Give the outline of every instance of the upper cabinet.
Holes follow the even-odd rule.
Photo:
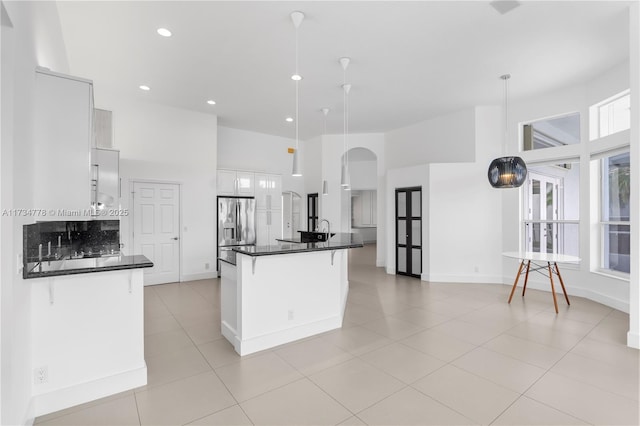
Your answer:
[[[92,199],[92,172],[91,149],[93,142],[93,88],[92,81],[61,74],[38,68],[36,73],[35,114],[34,133],[36,140],[34,156],[34,186],[33,190],[34,208],[47,210],[46,220],[62,220],[85,215],[86,210],[90,208]]]
[[[357,191],[352,191],[351,197],[352,201],[352,226],[357,227],[375,227],[377,224],[377,190],[359,190]]]
[[[232,170],[217,170],[217,189],[218,195],[243,196],[252,197],[255,193],[255,187],[254,182],[255,176],[253,172],[249,172]]]
[[[255,173],[255,187],[256,209],[273,210],[282,210],[282,177],[279,175],[261,174]]]

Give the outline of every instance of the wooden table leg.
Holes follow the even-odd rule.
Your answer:
[[[548,263],[548,268],[549,276],[553,298],[556,314],[558,314],[558,308],[556,295],[555,293],[554,282],[553,282],[551,266],[550,262],[546,262]]]
[[[558,266],[556,262],[554,262],[555,267],[557,275],[558,275],[560,282],[566,301],[569,306],[570,304],[569,299],[564,285],[563,280],[560,273]]]
[[[516,278],[514,282],[510,296],[508,300],[508,303],[510,303],[512,299],[514,293],[517,286],[518,281],[521,274],[522,269],[524,266],[525,262],[526,261],[522,260],[518,270]]]
[[[524,284],[523,288],[522,297],[524,297],[528,280],[528,277],[530,269],[530,265],[531,261],[529,260],[527,263],[526,273],[525,275]]]

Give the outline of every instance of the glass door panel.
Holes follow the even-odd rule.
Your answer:
[[[396,189],[396,273],[420,278],[422,271],[422,249],[421,245],[422,239],[422,226],[421,216],[422,206],[421,187],[408,188]]]

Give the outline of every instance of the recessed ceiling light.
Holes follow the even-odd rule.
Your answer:
[[[172,36],[172,32],[169,30],[165,28],[158,28],[157,31],[158,34],[164,37],[170,37]]]
[[[217,103],[213,100],[207,100],[207,104],[211,105],[215,105]]]
[[[144,91],[149,91],[150,89],[150,87],[145,85],[140,85],[139,88]]]
[[[284,120],[288,122],[293,122],[293,118],[292,117],[288,117]]]
[[[302,76],[298,74],[295,74],[291,76],[291,79],[295,81],[299,81],[303,79],[303,77]]]

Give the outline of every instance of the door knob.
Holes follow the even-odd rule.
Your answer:
[[[176,237],[171,238],[174,240],[178,240],[180,238]]]

